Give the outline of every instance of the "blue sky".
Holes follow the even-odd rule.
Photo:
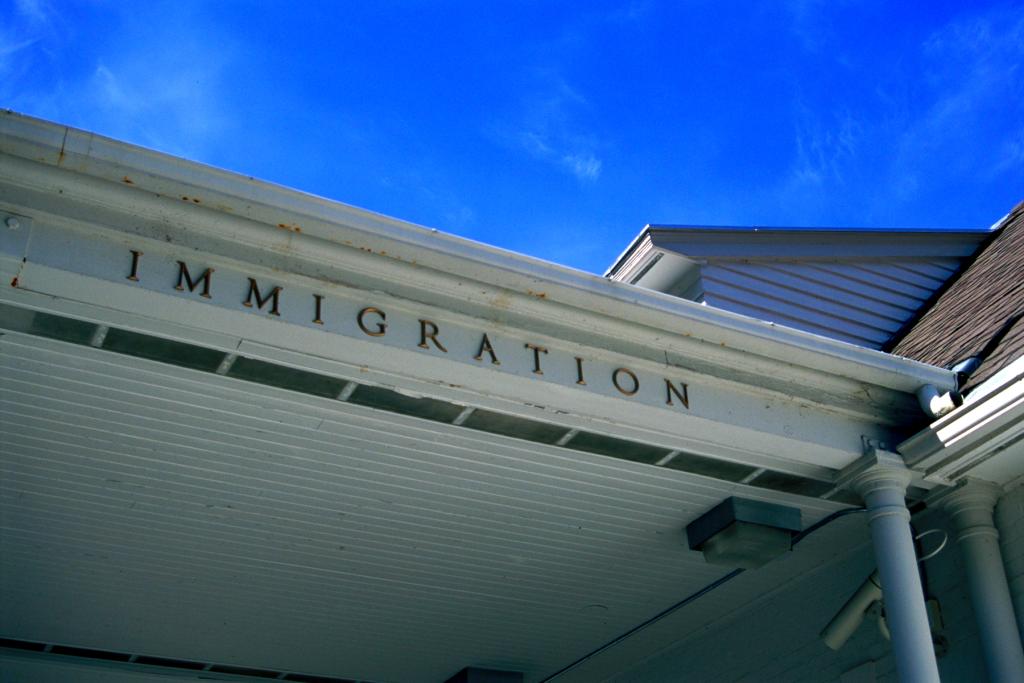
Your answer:
[[[401,1],[355,2],[120,2],[57,0],[0,0],[0,106],[251,175],[469,238],[600,273],[646,223],[759,226],[988,227],[1024,197],[1024,8],[1019,3],[951,2],[590,2],[586,3]]]

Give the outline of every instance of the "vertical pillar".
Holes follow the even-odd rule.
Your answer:
[[[910,524],[910,514],[905,503],[905,494],[912,475],[897,454],[875,451],[858,464],[862,465],[850,482],[865,502],[881,585],[887,623],[890,630],[899,679],[906,682],[921,683],[939,682],[939,676]]]
[[[962,551],[971,601],[981,638],[989,678],[994,681],[1024,681],[1024,655],[998,540],[999,535],[994,523],[993,512],[1001,490],[997,485],[972,480],[943,499],[943,506],[949,512],[957,533],[957,541]]]
[[[995,514],[995,524],[1000,533],[1000,548],[1009,551],[1021,534],[1017,527],[1021,526],[1022,518],[1020,514],[1024,509],[1020,502],[1024,496],[1024,489],[1017,488],[1013,493],[1005,492],[996,507]],[[1004,567],[1017,620],[1018,630],[1024,639],[1024,583],[1021,579],[1024,575],[1024,557],[1008,553],[1003,554]]]

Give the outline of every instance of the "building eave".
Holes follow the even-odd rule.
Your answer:
[[[499,306],[505,319],[531,320],[542,327],[569,328],[584,315],[593,334],[654,346],[672,345],[703,369],[741,370],[766,377],[793,377],[797,384],[807,382],[808,372],[836,392],[838,381],[852,398],[868,387],[908,394],[927,383],[946,391],[954,388],[954,376],[948,371],[642,289],[411,224],[276,185],[6,111],[0,117],[0,150],[4,155],[1,173],[11,185],[44,192],[57,186],[66,197],[112,206],[126,200],[139,212],[170,223],[187,223],[207,238],[235,246],[235,258],[257,258],[283,267],[296,262],[315,263],[319,273],[339,264],[385,282],[399,276],[405,287],[430,303],[458,304],[475,312]],[[44,167],[69,171],[61,176],[43,172]],[[270,229],[251,230],[253,223]]]

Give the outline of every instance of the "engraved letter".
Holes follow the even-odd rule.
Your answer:
[[[357,323],[360,329],[367,335],[376,337],[383,336],[387,328],[385,312],[373,307],[368,307],[361,310],[357,316]],[[367,314],[374,314],[380,317],[380,321],[376,323],[376,330],[368,328],[364,319]]]
[[[541,370],[540,357],[540,353],[548,354],[548,350],[547,348],[535,345],[526,342],[523,347],[533,350],[534,364],[533,374],[544,375],[543,371]]]
[[[429,348],[427,340],[433,341],[437,348],[445,353],[447,350],[441,342],[436,338],[439,331],[436,324],[428,320],[420,319],[421,333],[421,340],[418,346],[425,349]]]
[[[213,268],[207,268],[199,278],[194,281],[191,277],[186,265],[184,261],[176,261],[179,265],[178,281],[174,289],[180,291],[184,291],[184,284],[186,284],[190,292],[194,292],[197,286],[202,282],[203,286],[200,296],[207,298],[211,298],[210,291],[210,281]]]
[[[127,278],[132,281],[139,281],[138,272],[139,262],[142,252],[135,250],[129,250],[132,255],[131,271]]]
[[[321,316],[322,314],[322,302],[325,296],[318,294],[313,294],[315,301],[315,316],[312,321],[313,323],[322,325],[323,321]]]
[[[685,408],[689,409],[688,388],[686,383],[680,383],[681,388],[681,392],[676,387],[670,379],[665,379],[667,397],[666,404],[670,405],[674,405],[672,400],[673,394],[677,397]]]
[[[582,367],[584,358],[579,357],[575,357],[577,373],[577,378],[576,383],[579,385],[586,385],[583,375],[583,369]]]
[[[636,394],[639,388],[639,381],[637,377],[633,372],[626,368],[618,368],[613,373],[612,378],[614,386],[622,393],[627,396],[632,396]],[[619,377],[623,374],[627,375],[630,379],[631,383],[631,388],[628,389],[621,386]]]
[[[253,299],[255,299],[256,308],[262,309],[269,300],[272,304],[268,313],[276,316],[280,315],[278,308],[279,302],[279,295],[282,289],[280,286],[275,286],[267,296],[261,296],[255,279],[248,277],[249,287],[246,299],[243,303],[244,307],[253,307]]]
[[[489,353],[493,365],[499,365],[501,364],[496,355],[493,347],[486,333],[483,334],[483,335],[478,353],[474,358],[476,360],[481,361],[484,353]]]

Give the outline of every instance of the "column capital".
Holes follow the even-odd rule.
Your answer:
[[[983,510],[989,513],[993,511],[997,502],[1003,491],[999,485],[987,481],[971,479],[962,483],[940,498],[941,506],[953,514],[968,510]]]
[[[1003,489],[996,484],[980,480],[968,480],[940,498],[939,503],[949,514],[957,531],[957,541],[961,542],[976,536],[990,536],[998,539],[998,532],[994,523],[994,509]]]
[[[897,491],[902,499],[912,478],[912,473],[898,454],[872,448],[866,454],[843,470],[837,482],[842,487],[851,488],[864,498],[872,493],[884,490]]]

